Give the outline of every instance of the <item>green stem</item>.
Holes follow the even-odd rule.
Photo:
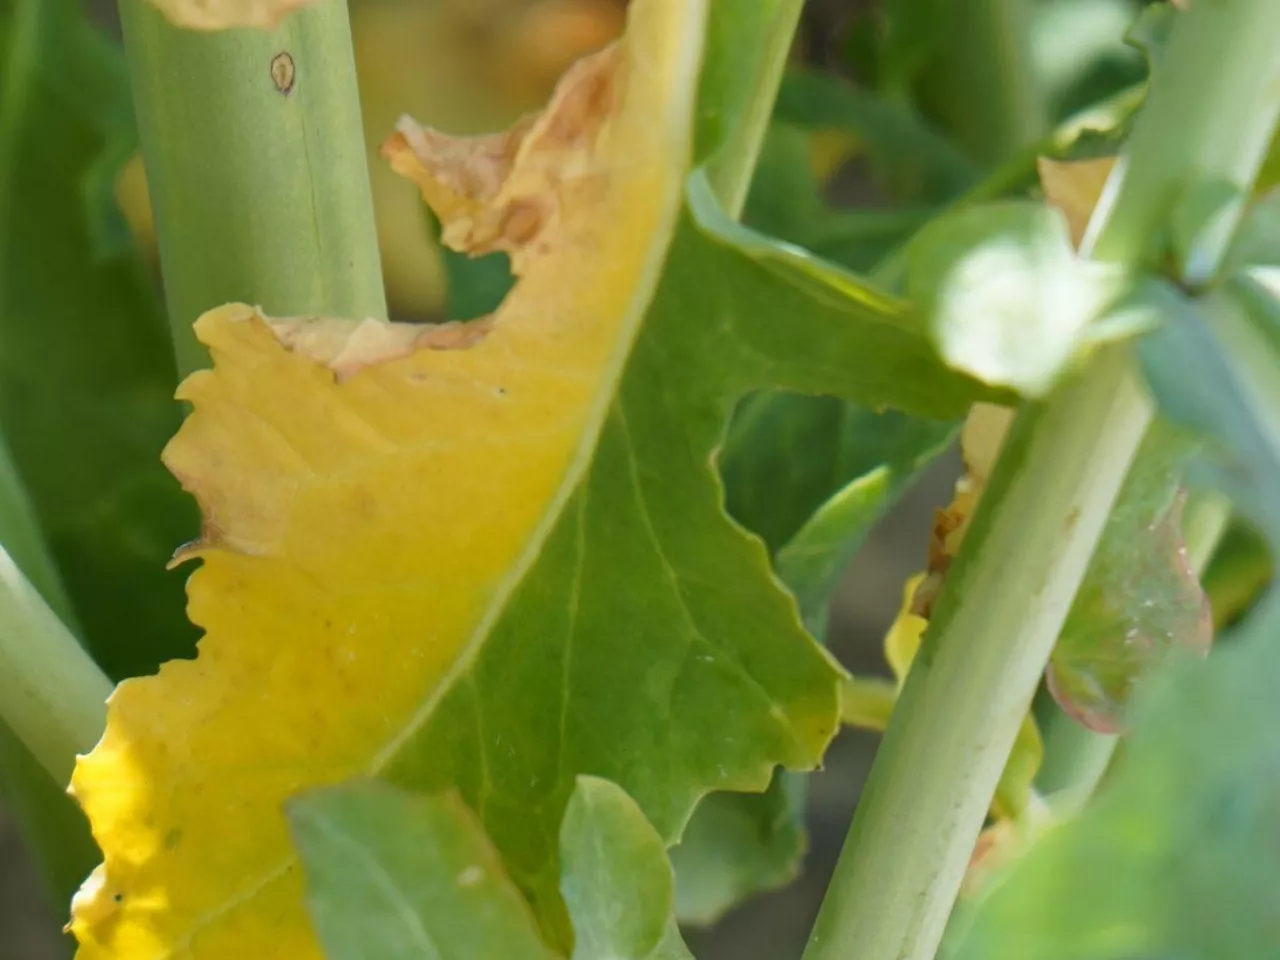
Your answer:
[[[97,741],[105,725],[105,702],[112,686],[68,630],[22,574],[7,552],[0,548],[0,664],[4,664],[0,682],[0,717],[58,782],[68,783],[77,754],[89,751]]]
[[[1064,387],[1042,407],[1027,407],[1016,422],[921,649],[890,722],[806,954],[806,960],[926,960],[934,955],[981,825],[1035,689],[1133,455],[1151,418],[1150,404],[1133,379],[1126,353],[1115,349],[1098,357],[1084,378]]]
[[[1153,412],[1123,347],[1101,352],[1081,378],[1060,388],[1045,405],[1021,410],[955,565],[880,749],[809,944],[804,960],[929,960],[934,956],[999,777],[1109,511]],[[1271,0],[1221,0],[1196,4],[1181,17],[1147,102],[1085,241],[1090,255],[1135,269],[1151,261],[1180,191],[1199,180],[1226,180],[1247,188],[1259,168],[1280,111],[1280,7]]]
[[[1150,84],[1149,94],[1118,168],[1098,206],[1083,246],[1094,259],[1149,266],[1164,253],[1164,230],[1170,210],[1185,190],[1202,182],[1227,182],[1248,193],[1264,160],[1280,110],[1280,5],[1271,0],[1221,0],[1193,4],[1180,18]],[[1225,255],[1229,238],[1223,237],[1216,250],[1218,261]]]
[[[11,732],[62,787],[69,781],[76,755],[94,746],[105,724],[105,700],[112,686],[64,624],[74,624],[72,609],[18,474],[0,437],[0,728],[0,737]],[[26,791],[22,757],[16,743],[4,743],[0,784],[9,792]]]
[[[924,75],[924,94],[945,127],[970,155],[993,164],[1002,163],[1017,151],[1041,138],[1049,127],[1046,101],[1030,52],[1032,8],[1026,0],[971,0],[950,4],[945,39],[932,66]]]
[[[68,747],[61,763],[38,764],[30,749],[0,719],[0,798],[15,818],[43,874],[52,905],[64,905],[98,859],[85,819],[65,791],[67,778],[52,778],[50,774],[73,760],[75,751]],[[0,437],[0,542],[65,624],[74,625],[73,614],[57,568],[50,555],[23,486]],[[0,701],[7,698],[6,686],[17,672],[14,666],[0,660]],[[83,710],[83,705],[60,703],[56,709]],[[87,670],[81,653],[72,661]]]
[[[145,0],[119,0],[179,367],[183,373],[207,365],[207,355],[191,334],[191,324],[204,311],[231,300],[256,304],[275,315],[322,315],[385,318],[386,310],[345,0],[324,0],[287,18],[277,30],[201,33],[175,28]]]
[[[779,0],[746,111],[708,171],[709,179],[726,213],[735,221],[740,217],[748,195],[753,175],[773,113],[774,106],[803,8],[803,0]]]

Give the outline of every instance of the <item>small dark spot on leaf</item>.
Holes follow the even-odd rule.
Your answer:
[[[181,843],[183,836],[183,832],[181,829],[173,828],[166,833],[163,839],[163,844],[165,849],[170,850],[176,849]]]
[[[113,901],[118,904],[123,902],[125,896],[121,893],[118,892],[113,895]]]
[[[1080,518],[1080,509],[1078,506],[1072,508],[1067,515],[1064,526],[1064,533],[1070,533]]]
[[[272,59],[270,66],[270,73],[273,83],[278,91],[286,95],[290,93],[296,83],[296,67],[293,57],[287,52],[281,52]]]

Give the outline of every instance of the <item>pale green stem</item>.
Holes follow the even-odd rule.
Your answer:
[[[778,0],[773,23],[746,111],[717,156],[710,165],[708,177],[727,215],[736,220],[740,217],[748,195],[754,170],[771,120],[778,89],[786,66],[803,7],[803,0]]]
[[[38,764],[29,746],[18,739],[9,727],[6,709],[0,711],[0,749],[0,795],[40,865],[53,904],[64,905],[98,858],[86,823],[66,793],[67,777],[54,775],[55,770],[65,773],[67,764],[74,760],[74,748],[69,743],[62,757],[47,757],[44,765]],[[75,625],[72,611],[57,568],[50,555],[21,481],[0,438],[0,543],[66,625]],[[17,667],[0,659],[0,700],[7,700],[11,678],[17,676]],[[79,713],[86,706],[59,700],[51,709]],[[90,671],[83,654],[79,653],[69,662],[74,672]],[[92,696],[100,699],[104,678]],[[59,718],[50,715],[48,723],[57,723]]]
[[[991,482],[889,724],[807,952],[805,960],[926,960],[934,955],[976,839],[1033,694],[1127,469],[1151,417],[1150,405],[1135,382],[1125,352],[1113,350],[1098,357],[1085,377],[1061,389],[1046,405],[1026,408],[1015,424]]]
[[[930,960],[935,954],[997,782],[1105,521],[1153,412],[1123,347],[1100,353],[1081,378],[1060,388],[1043,406],[1027,406],[1019,413],[882,742],[804,960]],[[1271,0],[1222,0],[1196,4],[1180,18],[1146,104],[1086,240],[1088,254],[1135,270],[1154,258],[1172,205],[1183,188],[1200,180],[1226,180],[1247,188],[1257,172],[1280,110],[1280,5]]]
[[[201,33],[173,27],[147,0],[119,0],[178,363],[183,373],[208,364],[205,352],[192,336],[191,325],[204,311],[230,301],[248,302],[276,315],[318,315],[385,318],[386,310],[346,4],[343,0],[325,0],[287,17],[279,29]]]
[[[0,666],[0,717],[58,782],[68,783],[77,755],[91,750],[105,726],[105,702],[112,686],[75,639],[23,575],[5,550],[0,549]]]

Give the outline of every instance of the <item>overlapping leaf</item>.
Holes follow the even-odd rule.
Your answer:
[[[213,311],[198,326],[216,364],[182,388],[195,409],[166,458],[203,505],[206,529],[190,591],[192,617],[208,631],[198,661],[168,663],[157,678],[124,683],[113,698],[105,740],[80,766],[75,781],[107,860],[77,906],[75,928],[85,960],[173,953],[222,958],[232,951],[315,956],[280,805],[304,788],[370,775],[428,792],[455,788],[478,816],[553,946],[569,941],[554,835],[578,774],[605,776],[631,793],[666,843],[677,838],[696,801],[711,789],[764,789],[774,766],[812,767],[837,725],[839,672],[803,631],[793,602],[772,581],[764,548],[725,517],[711,459],[730,412],[743,393],[765,388],[823,392],[936,417],[956,416],[982,389],[940,366],[902,305],[790,248],[778,247],[724,219],[698,176],[684,192],[705,8],[676,0],[640,0],[622,44],[575,67],[546,113],[505,136],[458,142],[406,126],[389,152],[421,185],[445,223],[445,239],[476,253],[507,249],[519,281],[498,312],[481,326],[420,327],[324,320],[270,321],[244,306]]]
[[[421,798],[375,784],[335,788],[292,803],[292,822],[309,873],[310,905],[330,960],[362,960],[374,955],[381,960],[473,960],[492,957],[507,960],[549,960],[558,955],[543,944],[536,923],[473,813],[455,797]],[[662,840],[633,801],[614,784],[592,777],[579,777],[558,835],[563,867],[560,884],[574,930],[573,960],[692,960],[673,921],[673,878]]]
[[[1280,941],[1280,749],[1275,691],[1280,679],[1280,623],[1275,606],[1252,621],[1246,634],[1205,663],[1180,663],[1146,688],[1139,700],[1126,750],[1105,791],[1083,815],[1045,835],[1012,869],[998,878],[974,914],[957,925],[948,957],[959,960],[1090,960],[1100,957],[1262,957],[1271,955]]]
[[[1280,502],[1274,477],[1280,474],[1280,307],[1267,287],[1246,276],[1237,276],[1196,305],[1180,298],[1166,297],[1163,304],[1168,322],[1141,343],[1140,354],[1147,379],[1164,413],[1173,420],[1205,437],[1209,444],[1206,468],[1198,471],[1195,479],[1220,487],[1261,530],[1275,550],[1280,543]]]
[[[1177,646],[1206,653],[1213,637],[1212,613],[1187,553],[1181,522],[1185,498],[1184,479],[1193,448],[1184,437],[1158,422],[1141,445],[1055,647],[1047,679],[1056,701],[1083,725],[1105,732],[1117,732],[1135,684]]]
[[[826,635],[829,592],[873,523],[889,507],[922,464],[938,452],[955,427],[951,422],[923,420],[892,411],[880,413],[830,397],[764,391],[746,398],[735,411],[719,457],[729,515],[763,538],[773,556],[775,571],[797,599],[806,629],[820,640]],[[764,794],[716,792],[702,800],[672,856],[677,878],[677,911],[682,922],[708,924],[750,894],[780,886],[795,876],[807,844],[803,826],[804,788],[802,776],[779,773]],[[852,220],[861,216],[830,210],[823,202],[814,172],[810,131],[775,123],[764,145],[745,212],[746,223],[780,239],[809,248],[826,247],[839,234],[842,259],[874,264],[893,246],[894,234],[867,230],[854,237]]]
[[[750,397],[739,406],[722,448],[721,465],[729,514],[763,538],[773,554],[775,572],[796,598],[807,630],[821,640],[827,632],[828,598],[839,577],[875,522],[891,505],[920,467],[938,453],[955,430],[952,422],[915,419],[892,411],[880,414],[831,398],[764,392]],[[802,777],[779,774],[764,794],[715,793],[702,800],[672,857],[676,869],[678,914],[683,922],[709,923],[750,893],[782,885],[794,876],[805,848]]]

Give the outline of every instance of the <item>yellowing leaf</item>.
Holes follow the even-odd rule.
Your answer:
[[[197,661],[167,663],[156,677],[124,682],[112,697],[107,734],[74,775],[74,788],[106,852],[106,862],[77,903],[72,924],[83,960],[170,957],[318,957],[301,904],[300,879],[281,814],[283,801],[303,788],[382,772],[437,708],[452,675],[468,666],[494,618],[538,553],[557,513],[585,468],[621,363],[649,300],[675,220],[687,160],[703,12],[698,3],[654,0],[636,6],[625,42],[575,67],[496,185],[483,177],[475,190],[467,170],[486,175],[486,141],[457,142],[450,169],[469,232],[489,243],[511,242],[522,277],[486,335],[465,349],[431,349],[439,329],[323,321],[270,322],[252,308],[232,305],[203,316],[197,331],[214,356],[215,370],[190,377],[180,392],[196,409],[166,452],[166,461],[202,505],[204,538],[187,553],[204,561],[189,585],[191,617],[208,631]],[[552,152],[576,174],[541,199]],[[542,217],[534,231],[523,216],[535,202]]]
[[[289,14],[310,4],[315,0],[152,0],[153,4],[158,8],[176,25],[188,29],[212,31],[241,27],[273,29]]]
[[[909,578],[904,586],[903,602],[899,613],[884,640],[885,657],[893,674],[899,690],[904,682],[929,622],[912,609],[915,596],[925,577],[921,574]]]
[[[1079,248],[1090,218],[1116,162],[1112,156],[1078,161],[1059,161],[1046,157],[1039,157],[1036,163],[1042,187],[1049,202],[1063,212],[1067,219],[1073,244]]]

